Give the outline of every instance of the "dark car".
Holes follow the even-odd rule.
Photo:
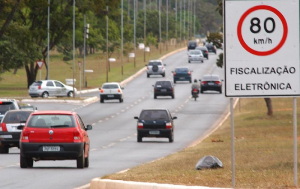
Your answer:
[[[196,41],[189,41],[188,44],[187,50],[192,50],[196,49],[196,48],[198,45]]]
[[[15,147],[19,147],[20,133],[21,135],[22,129],[17,128],[22,125],[24,126],[29,116],[34,110],[11,110],[6,112],[6,113],[1,121],[0,128],[0,153],[9,153],[9,148]]]
[[[173,75],[173,79],[175,84],[178,81],[189,81],[191,84],[192,80],[192,75],[191,71],[192,73],[191,69],[190,71],[188,67],[179,67],[175,68],[175,71],[172,71]]]
[[[205,45],[208,50],[208,52],[212,52],[216,54],[217,52],[216,46],[212,44],[207,44]]]
[[[170,112],[166,109],[143,109],[139,117],[134,117],[134,119],[137,119],[137,142],[142,142],[142,138],[145,137],[165,138],[169,138],[169,142],[174,142],[174,125],[173,120],[178,118],[176,117],[172,117]]]
[[[170,81],[158,81],[154,84],[156,85],[153,85],[154,89],[154,99],[158,98],[156,97],[159,96],[171,96],[174,100],[175,95],[174,88],[174,84]]]
[[[204,75],[202,79],[198,81],[201,81],[200,92],[203,93],[203,92],[208,90],[213,91],[217,91],[221,93],[222,93],[222,81],[224,80],[220,80],[220,79],[219,75]]]
[[[206,46],[200,46],[195,49],[197,50],[201,50],[204,57],[204,58],[209,59],[209,54],[208,50]]]
[[[89,158],[90,140],[88,136],[87,130],[91,130],[93,126],[89,125],[85,126],[81,118],[76,112],[64,111],[38,111],[31,114],[23,129],[20,140],[20,167],[23,168],[33,167],[33,161],[46,160],[77,160],[77,168],[89,167]]]

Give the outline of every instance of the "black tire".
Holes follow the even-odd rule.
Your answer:
[[[121,103],[123,102],[123,98],[121,96],[119,99],[120,104]]]
[[[82,156],[78,157],[76,161],[77,161],[77,168],[81,168],[80,169],[84,168],[85,162],[84,163],[85,158],[84,157],[84,149],[83,152]]]
[[[164,77],[165,77],[165,73],[161,75],[163,76]]]
[[[139,134],[138,132],[137,137],[137,142],[142,142],[142,138]]]
[[[100,103],[104,103],[104,99],[100,99]]]
[[[89,153],[88,155],[85,159],[84,163],[84,167],[87,168],[89,167]]]
[[[203,93],[203,90],[200,90],[200,93]]]
[[[190,78],[189,83],[192,83],[192,80]]]
[[[33,166],[33,159],[31,158],[26,158],[27,160],[27,166],[28,168],[32,168]]]
[[[174,80],[174,83],[176,83],[176,80]]]
[[[191,63],[191,61],[188,61],[188,63]]]
[[[158,96],[154,95],[154,99],[157,99],[157,97]]]
[[[69,97],[73,97],[74,95],[73,91],[69,91],[67,95]]]
[[[42,94],[42,98],[48,98],[49,97],[49,93],[47,92],[43,92]]]
[[[27,168],[28,166],[27,162],[27,158],[22,156],[21,154],[20,157],[20,167],[23,168]]]
[[[8,154],[9,152],[9,147],[3,146],[4,147],[0,147],[0,154]]]
[[[157,65],[153,65],[152,67],[152,71],[155,72],[159,71],[158,70],[158,66]]]
[[[147,78],[149,78],[150,74],[147,74]]]
[[[220,94],[222,94],[222,89],[219,90]]]
[[[172,99],[176,98],[175,97],[174,93],[172,96]]]
[[[169,141],[170,143],[174,142],[174,135],[173,131],[172,131],[169,137]]]
[[[203,60],[200,62],[203,63],[205,61]]]

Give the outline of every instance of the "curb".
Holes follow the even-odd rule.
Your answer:
[[[177,185],[168,184],[148,183],[140,182],[126,181],[116,180],[104,179],[96,178],[91,181],[90,189],[226,189],[224,188],[215,188],[199,186],[189,186]]]
[[[57,100],[45,99],[38,100],[30,99],[26,99],[20,100],[20,102],[27,103],[37,102],[50,103],[48,102],[53,103],[71,103],[75,104],[86,103],[91,103],[99,100],[99,98],[95,96],[96,97],[91,97],[84,100],[59,100],[55,99]]]

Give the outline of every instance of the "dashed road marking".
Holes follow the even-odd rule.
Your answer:
[[[103,120],[99,120],[98,123],[101,123],[102,121]]]
[[[96,151],[98,149],[93,148],[95,149],[90,149],[90,151]]]

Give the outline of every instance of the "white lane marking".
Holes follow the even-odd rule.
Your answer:
[[[96,151],[98,149],[93,148],[95,149],[91,149],[90,151]]]
[[[146,98],[144,97],[143,95],[142,99]]]
[[[120,113],[119,112],[115,115],[119,115]]]
[[[102,121],[103,120],[99,120],[98,123],[101,123]]]
[[[136,134],[132,134],[135,136],[137,136],[137,133],[134,133]]]
[[[134,104],[138,104],[138,102],[134,102]]]
[[[126,107],[126,109],[129,109],[129,107]]]
[[[142,99],[138,99],[139,103],[141,100]]]
[[[126,140],[127,140],[127,138],[123,138],[123,139],[118,140],[121,142],[122,142]]]
[[[121,112],[125,112],[125,110],[121,110]]]
[[[92,126],[95,126],[96,124],[97,123],[92,123]]]
[[[175,110],[175,112],[178,112],[178,110]]]
[[[129,139],[133,137],[131,136],[126,137]]]
[[[131,104],[130,106],[132,107],[135,106]]]
[[[105,120],[109,120],[109,118],[105,118]]]
[[[114,118],[114,115],[112,115],[111,118]]]

